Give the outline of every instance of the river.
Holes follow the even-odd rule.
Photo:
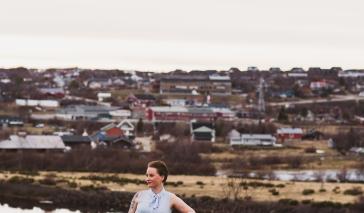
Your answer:
[[[10,206],[7,204],[0,204],[0,212],[13,213],[42,213],[46,212],[59,213],[78,213],[82,212],[78,210],[76,211],[72,211],[67,209],[59,208],[61,209],[49,210],[44,210],[38,207],[34,207],[31,209],[25,209],[18,207],[14,207]]]

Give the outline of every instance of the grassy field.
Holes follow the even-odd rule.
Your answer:
[[[287,170],[296,169],[304,170],[321,169],[333,169],[352,168],[356,168],[361,161],[355,156],[347,155],[349,156],[344,156],[335,150],[328,147],[326,140],[311,141],[307,140],[299,141],[287,143],[285,148],[253,148],[233,149],[227,144],[219,144],[213,145],[224,151],[220,152],[217,152],[201,154],[203,158],[211,160],[218,169],[224,164],[238,158],[247,161],[252,158],[256,158],[277,157],[281,158],[290,157],[299,157],[312,159],[311,161],[303,163],[299,168],[291,168],[286,164],[279,164],[261,168],[264,169],[283,169]],[[307,148],[314,148],[323,152],[324,153],[307,153]]]
[[[281,199],[307,200],[318,201],[330,201],[344,203],[353,203],[359,198],[357,196],[343,194],[345,190],[356,188],[362,190],[363,184],[341,183],[324,183],[322,192],[320,192],[321,187],[321,183],[313,182],[301,182],[249,180],[238,179],[245,182],[248,187],[245,189],[241,189],[239,196],[244,197],[249,196],[252,200],[259,201],[277,201]],[[144,179],[144,175],[124,174],[88,173],[52,172],[41,172],[38,174],[27,175],[23,174],[4,172],[0,173],[0,180],[11,180],[14,176],[31,178],[38,182],[46,178],[55,180],[56,186],[63,188],[69,187],[68,182],[72,182],[76,183],[78,188],[82,188],[82,186],[88,186],[92,185],[98,187],[105,187],[112,191],[120,191],[135,192],[146,189],[146,185],[142,183]],[[228,189],[227,184],[229,179],[225,177],[201,176],[193,176],[171,175],[168,180],[171,183],[166,186],[167,190],[180,195],[191,196],[209,196],[217,198],[223,198],[227,196]],[[99,178],[103,178],[105,181],[87,180],[81,178],[91,176]],[[313,189],[315,193],[308,195],[302,195],[304,189]],[[273,190],[278,191],[279,195],[274,195],[269,191]],[[139,179],[141,183],[132,183]],[[120,179],[124,181],[119,181],[115,181]]]

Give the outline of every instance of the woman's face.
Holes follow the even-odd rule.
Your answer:
[[[148,167],[146,173],[146,182],[149,188],[154,188],[162,184],[164,177],[165,176],[160,176],[157,171],[157,169],[152,167]]]

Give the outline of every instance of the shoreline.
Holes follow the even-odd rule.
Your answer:
[[[65,208],[73,211],[78,210],[82,212],[127,212],[129,207],[129,203],[132,198],[133,194],[126,192],[96,191],[90,191],[68,190],[55,187],[42,186],[37,184],[17,184],[0,182],[0,189],[1,193],[0,198],[0,204],[7,204],[12,207],[20,207],[26,209],[37,207],[47,210],[53,210],[59,208]],[[302,213],[307,212],[332,212],[336,213],[353,212],[362,212],[364,206],[364,202],[353,204],[343,204],[332,202],[300,202],[290,199],[284,199],[277,202],[257,202],[245,199],[241,200],[215,199],[211,197],[206,196],[202,197],[182,197],[188,203],[198,212],[204,213],[223,212],[248,212],[257,213],[270,212],[274,210],[278,212],[282,211]],[[49,204],[40,203],[41,200],[53,201]]]

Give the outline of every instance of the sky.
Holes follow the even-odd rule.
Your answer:
[[[224,70],[234,67],[244,70],[251,65],[262,69],[277,67],[286,70],[296,67],[318,67],[327,68],[340,66],[345,69],[364,68],[364,14],[362,10],[364,2],[359,0],[201,0],[102,0],[0,0],[0,66],[5,68],[23,66],[30,68],[72,67],[153,71],[160,72],[178,69],[189,70],[205,70],[209,69]]]

